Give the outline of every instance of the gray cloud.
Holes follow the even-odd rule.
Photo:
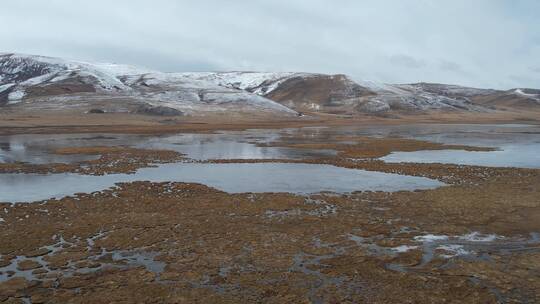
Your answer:
[[[439,64],[439,68],[444,71],[447,71],[459,73],[463,73],[464,71],[462,67],[462,66],[455,62],[444,60],[442,60]]]
[[[394,55],[390,57],[390,62],[395,65],[403,67],[417,69],[426,66],[426,63],[423,61],[415,58],[411,56],[401,54],[399,55]]]
[[[529,67],[540,67],[540,22],[535,12],[540,11],[540,1],[524,0],[517,3],[501,0],[454,1],[346,0],[336,2],[321,0],[243,0],[230,1],[214,0],[153,0],[79,1],[76,6],[69,0],[3,0],[0,12],[0,32],[1,50],[56,56],[93,61],[110,61],[137,65],[168,71],[236,70],[291,71],[346,73],[357,79],[405,83],[422,81],[452,83],[481,87],[509,88],[539,86],[540,74]],[[454,18],[460,16],[459,22]]]

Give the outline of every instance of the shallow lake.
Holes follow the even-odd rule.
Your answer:
[[[374,191],[391,191],[425,189],[437,188],[446,184],[435,180],[427,178],[343,168],[328,165],[287,163],[235,163],[223,164],[201,163],[175,163],[171,164],[163,164],[153,168],[144,168],[139,170],[134,174],[112,174],[101,176],[97,176],[73,174],[0,174],[0,202],[29,202],[43,200],[51,198],[59,198],[77,193],[88,193],[109,188],[120,182],[144,181],[161,182],[172,181],[176,182],[201,183],[231,193],[258,192],[286,192],[300,194],[318,193],[325,191],[340,193],[369,190]]]
[[[116,146],[136,147],[134,148],[173,150],[184,154],[189,158],[198,160],[219,159],[297,159],[330,156],[335,155],[337,151],[329,150],[317,150],[259,146],[257,143],[264,144],[272,141],[279,137],[279,132],[272,130],[251,130],[240,132],[221,132],[213,134],[180,134],[156,136],[120,134],[32,134],[5,136],[0,136],[0,163],[26,162],[35,164],[58,163],[67,163],[94,159],[99,156],[87,155],[60,155],[52,153],[56,149],[70,147]]]
[[[297,142],[308,142],[312,141],[329,142],[339,136],[365,136],[382,138],[397,137],[429,141],[437,143],[489,147],[496,149],[496,151],[482,152],[458,150],[442,150],[407,152],[395,152],[381,159],[387,162],[441,163],[503,167],[540,168],[540,126],[523,124],[408,124],[406,125],[384,125],[352,126],[325,128],[316,128],[290,129],[286,134],[282,132],[282,137],[295,132],[295,136],[289,137]],[[353,145],[356,142],[348,142]]]
[[[185,154],[189,158],[198,160],[219,159],[296,159],[334,156],[337,152],[333,150],[300,149],[281,147],[268,147],[275,142],[308,143],[333,143],[354,144],[355,142],[341,142],[335,139],[343,136],[400,137],[430,141],[440,143],[492,147],[498,150],[490,152],[472,152],[456,150],[448,150],[405,152],[395,152],[381,159],[390,162],[416,162],[431,163],[435,162],[486,166],[540,168],[540,126],[520,124],[502,124],[498,125],[474,124],[409,124],[407,125],[368,125],[337,127],[311,127],[291,129],[230,131],[210,134],[179,134],[156,136],[116,134],[87,134],[25,135],[0,136],[0,162],[54,163],[59,162],[66,163],[93,159],[99,156],[85,155],[59,155],[52,153],[55,149],[67,147],[106,146],[124,146],[148,149],[174,150]]]
[[[475,151],[451,150],[430,150],[410,152],[394,152],[382,158],[385,162],[394,163],[404,162],[421,163],[441,163],[450,164],[473,165],[495,167],[510,167],[533,168],[540,168],[540,145],[507,145],[500,147],[498,151],[483,152]]]
[[[497,151],[432,150],[409,152],[394,152],[380,159],[389,162],[441,163],[500,167],[540,168],[540,127],[532,125],[508,124],[504,125],[413,125],[402,129],[389,127],[388,134],[440,143],[489,147],[495,148]]]
[[[382,125],[335,127],[311,127],[294,129],[237,131],[208,134],[178,134],[158,136],[111,134],[77,134],[0,136],[0,162],[10,162],[21,161],[34,163],[72,162],[93,159],[99,156],[77,155],[57,155],[51,152],[56,149],[68,147],[103,146],[123,146],[150,149],[161,149],[178,151],[195,160],[221,159],[296,159],[331,156],[337,153],[332,150],[299,149],[264,146],[277,142],[339,142],[337,138],[345,136],[398,137],[418,139],[442,143],[494,147],[497,151],[487,152],[472,152],[457,150],[394,152],[382,158],[385,162],[396,162],[445,163],[505,167],[540,168],[540,127],[535,125],[510,124],[506,125],[434,124],[411,124],[407,125]],[[440,182],[424,178],[340,168],[327,165],[280,163],[237,164],[175,163],[140,169],[134,174],[113,174],[102,176],[86,176],[74,174],[0,174],[0,201],[17,202],[34,201],[69,195],[79,192],[89,192],[107,189],[116,183],[144,180],[159,182],[168,181],[201,183],[230,193],[247,192],[286,192],[302,194],[326,191],[341,193],[366,190],[385,191],[427,189],[443,186]],[[352,140],[341,144],[356,144]]]

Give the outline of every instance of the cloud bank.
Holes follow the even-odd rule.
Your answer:
[[[180,1],[156,0],[152,1],[128,0],[108,1],[103,0],[83,1],[53,0],[3,0],[0,12],[0,51],[47,55],[75,59],[133,64],[165,71],[247,70],[274,71],[298,71],[332,73],[344,73],[358,79],[393,83],[436,82],[495,88],[540,87],[540,19],[537,14],[540,10],[540,1],[530,0],[505,1],[501,0],[451,1],[420,0],[412,1],[393,1],[251,0],[221,1],[216,0]]]

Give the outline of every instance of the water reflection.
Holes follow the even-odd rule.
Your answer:
[[[346,136],[400,137],[431,141],[438,143],[495,147],[500,151],[488,152],[445,151],[425,151],[401,153],[394,153],[382,159],[391,162],[438,162],[492,166],[510,166],[538,168],[540,164],[538,157],[540,149],[540,127],[533,125],[510,124],[504,125],[440,124],[410,124],[408,125],[371,125],[336,127],[310,127],[294,129],[234,131],[209,134],[179,134],[156,136],[116,134],[109,135],[93,134],[25,135],[0,136],[0,162],[12,162],[47,163],[60,162],[65,163],[93,159],[97,156],[79,155],[57,155],[52,153],[55,149],[67,147],[112,146],[123,146],[147,149],[162,149],[178,151],[190,158],[198,160],[217,159],[295,159],[332,156],[337,152],[332,150],[299,149],[265,146],[276,142],[285,143],[327,143],[356,144],[351,140],[342,140]]]
[[[425,163],[438,163],[500,167],[540,168],[540,144],[533,145],[506,145],[501,147],[499,151],[484,152],[476,151],[450,150],[430,150],[410,152],[394,152],[382,158],[385,162],[396,163],[402,162]]]
[[[120,182],[144,181],[161,182],[173,181],[178,182],[201,183],[231,193],[258,192],[286,192],[300,194],[316,193],[326,191],[341,193],[366,190],[377,191],[390,191],[428,189],[444,186],[442,182],[427,178],[360,170],[342,168],[329,165],[289,163],[237,163],[223,164],[201,163],[174,163],[160,165],[154,168],[144,168],[139,170],[134,174],[113,174],[98,176],[71,174],[0,174],[0,201],[9,202],[21,202],[36,201],[51,198],[59,198],[76,193],[88,193],[106,189]]]
[[[13,136],[0,136],[0,163],[26,162],[36,164],[59,163],[67,163],[90,160],[98,158],[98,156],[92,155],[62,155],[51,153],[56,148],[66,147],[65,145],[57,143],[58,137],[64,137],[64,135],[49,135],[45,136],[41,135],[15,135]]]
[[[387,130],[390,134],[404,137],[430,141],[439,143],[450,144],[479,146],[496,148],[498,150],[489,152],[479,151],[447,150],[429,150],[410,152],[394,152],[380,159],[389,162],[439,163],[502,167],[540,168],[540,127],[536,126],[516,124],[507,125],[413,125],[403,129],[391,128]]]
[[[160,149],[177,151],[186,154],[187,157],[198,160],[219,159],[295,159],[331,156],[338,152],[331,150],[316,150],[258,146],[257,143],[262,144],[276,140],[279,135],[275,130],[257,131],[252,130],[241,132],[225,132],[214,134],[181,134],[157,136],[118,134],[104,136],[97,134],[90,134],[24,135],[0,136],[0,162],[8,163],[17,162],[25,162],[37,164],[50,163],[66,163],[94,159],[98,156],[80,155],[58,155],[52,152],[57,149],[68,147],[117,146],[122,146],[146,149]]]

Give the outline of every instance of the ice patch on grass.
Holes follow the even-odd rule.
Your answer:
[[[25,92],[21,90],[17,90],[13,92],[11,92],[8,96],[8,104],[15,104],[21,102],[25,95]]]
[[[437,247],[436,249],[445,251],[448,254],[442,254],[441,257],[446,258],[450,258],[458,256],[462,256],[470,254],[470,252],[466,250],[465,249],[463,245],[455,244],[449,244],[445,245],[442,245]]]
[[[432,242],[445,241],[451,239],[464,242],[490,242],[498,240],[505,238],[495,234],[483,234],[479,232],[473,232],[463,235],[456,236],[438,235],[430,234],[419,236],[414,237],[414,240],[420,242]]]
[[[402,246],[399,246],[392,248],[392,250],[398,253],[404,253],[418,248],[418,246],[404,245],[400,245]]]
[[[473,242],[490,242],[504,238],[501,236],[499,236],[495,234],[482,234],[478,232],[472,232],[472,233],[461,236],[458,238],[461,240]]]
[[[428,234],[426,235],[413,237],[415,241],[424,242],[431,242],[448,240],[450,238],[446,235],[438,235]]]

